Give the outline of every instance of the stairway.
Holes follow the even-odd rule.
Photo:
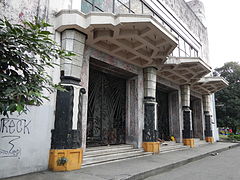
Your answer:
[[[86,151],[83,156],[83,163],[82,167],[88,167],[96,165],[103,164],[111,162],[119,161],[132,158],[136,158],[146,156],[152,155],[152,153],[142,151],[144,150],[142,149],[134,149],[132,145],[110,145],[112,146],[107,146],[93,147],[87,148]]]
[[[165,142],[161,144],[160,148],[160,152],[161,154],[170,152],[182,150],[188,149],[191,147],[187,146],[184,146],[183,143],[177,143],[173,141],[165,141]],[[207,141],[201,140],[198,138],[194,138],[195,147],[204,146],[204,145],[208,145],[210,143],[205,142]]]
[[[177,143],[173,141],[165,141],[165,142],[161,144],[160,149],[160,154],[171,152],[176,151],[184,150],[190,148],[187,146],[185,146],[181,143]]]
[[[120,161],[128,159],[135,158],[152,155],[152,153],[148,152],[144,152],[143,149],[134,149],[132,145],[110,145],[112,146],[107,146],[91,147],[86,149],[86,151],[83,156],[83,162],[82,167],[88,167],[96,165],[104,164],[106,163]],[[163,143],[162,143],[160,147],[160,154],[188,149],[191,147],[185,146],[181,143],[177,143],[172,141],[167,141]],[[195,147],[197,147],[210,144],[202,140],[195,138],[194,137],[195,143]]]
[[[204,146],[204,145],[208,145],[209,143],[204,140],[200,140],[199,138],[194,138],[195,147]]]

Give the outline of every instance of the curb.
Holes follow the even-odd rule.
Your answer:
[[[226,151],[233,148],[240,146],[240,143],[235,144],[237,145],[233,145],[223,148],[200,155],[181,161],[168,165],[161,167],[157,168],[144,172],[137,174],[127,178],[124,179],[127,180],[141,180],[147,178],[151,176],[153,176],[166,172],[170,171],[175,168],[177,168],[179,167],[187,164],[204,158],[209,156],[213,153],[220,153],[224,151]]]

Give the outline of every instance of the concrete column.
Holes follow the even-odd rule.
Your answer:
[[[67,50],[73,52],[77,55],[72,57],[71,56],[71,60],[61,60],[61,84],[67,91],[57,91],[56,106],[55,121],[54,128],[52,131],[52,135],[51,150],[50,155],[49,168],[55,171],[64,171],[69,170],[80,169],[82,160],[81,161],[82,155],[81,143],[82,139],[81,129],[82,101],[82,95],[86,93],[85,89],[80,86],[80,76],[82,68],[83,59],[83,55],[85,40],[85,35],[75,30],[65,30],[62,34],[62,47]],[[58,153],[62,153],[63,157],[59,158]],[[77,155],[78,158],[76,158],[76,153]]]
[[[192,128],[192,113],[190,109],[190,85],[188,84],[186,84],[181,86],[181,99],[182,103],[183,119],[183,141],[184,145],[191,146],[189,147],[194,147],[194,142]]]
[[[144,92],[142,91],[143,89],[143,72],[138,72],[140,73],[136,76],[132,78],[127,81],[127,116],[126,121],[127,119],[126,128],[126,142],[127,144],[131,144],[136,148],[141,148],[142,146],[142,132],[144,119],[143,108],[143,98]]]
[[[143,139],[143,146],[144,150],[150,152],[159,153],[159,142],[156,142],[157,136],[157,111],[156,92],[156,85],[157,69],[154,67],[148,67],[143,70],[144,80],[144,120]]]
[[[200,138],[202,141],[204,138],[204,132],[203,115],[203,110],[202,103],[201,99],[198,99],[193,101],[191,106],[192,106],[193,125],[193,134],[195,138]]]
[[[213,143],[214,141],[213,136],[211,123],[211,119],[212,115],[210,114],[211,110],[211,108],[210,103],[211,99],[210,95],[203,95],[202,100],[203,98],[203,108],[204,112],[205,126],[205,138],[207,142]]]
[[[83,60],[83,56],[85,44],[86,35],[83,34],[75,30],[64,30],[66,31],[62,32],[62,48],[66,50],[74,52],[76,55],[72,57],[68,60],[61,61],[61,76],[68,77],[72,77],[76,78],[80,80],[80,76],[82,68]],[[80,83],[78,82],[77,82],[78,84]]]
[[[178,143],[181,142],[182,142],[182,130],[180,118],[181,111],[180,98],[179,91],[174,91],[169,93],[169,117],[170,131],[170,135],[173,135]]]

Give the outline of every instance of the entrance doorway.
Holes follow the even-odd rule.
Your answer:
[[[157,116],[158,122],[157,120],[158,126],[158,137],[163,140],[168,141],[170,140],[169,127],[169,121],[168,100],[168,92],[166,92],[160,89],[157,89],[157,93],[156,98],[158,105],[157,112],[158,110]]]
[[[202,122],[203,116],[203,112],[202,108],[201,99],[193,96],[191,96],[190,107],[190,108],[192,111],[192,124],[193,136],[194,138],[198,138],[203,139],[204,130],[203,129],[203,120]]]
[[[126,80],[122,78],[110,73],[106,73],[106,71],[102,71],[95,67],[90,65],[89,78],[88,103],[88,108],[87,131],[87,147],[94,146],[124,144],[125,142],[125,134],[126,124],[125,126],[126,118]]]

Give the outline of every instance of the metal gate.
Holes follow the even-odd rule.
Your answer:
[[[94,69],[90,67],[89,78],[88,106],[87,136],[87,146],[98,146],[112,144],[125,144],[125,125],[126,103],[126,80],[120,78],[113,75],[104,73]]]

